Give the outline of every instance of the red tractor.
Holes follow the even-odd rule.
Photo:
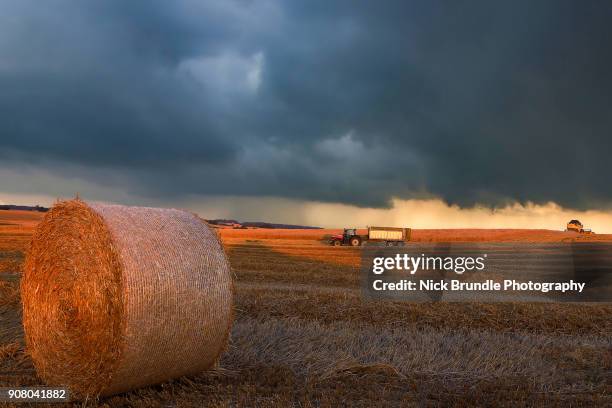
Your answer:
[[[357,234],[357,229],[353,228],[354,229],[344,229],[343,234],[332,235],[329,241],[330,245],[337,246],[345,245],[356,246],[360,246],[362,242],[363,238]]]

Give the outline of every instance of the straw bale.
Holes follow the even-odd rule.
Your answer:
[[[180,210],[122,206],[71,200],[57,203],[46,215],[37,228],[26,259],[21,287],[26,345],[40,378],[51,385],[67,385],[77,397],[109,395],[160,382],[180,376],[198,373],[214,365],[226,346],[232,322],[232,280],[227,258],[214,231],[195,215]]]

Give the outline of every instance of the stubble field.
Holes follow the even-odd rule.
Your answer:
[[[490,405],[507,406],[604,406],[612,404],[612,305],[499,303],[495,304],[366,302],[361,298],[359,287],[359,249],[325,246],[325,239],[333,230],[243,230],[223,229],[219,231],[236,278],[235,321],[230,345],[216,370],[90,403],[105,406],[219,406],[326,406],[349,405],[372,406],[407,406]],[[20,320],[18,286],[21,268],[29,237],[40,215],[36,213],[19,214],[0,211],[0,386],[41,384],[24,349]],[[575,234],[550,231],[468,230],[418,230],[412,236],[419,241],[572,241],[585,239]],[[587,239],[605,240],[610,238],[599,235]]]

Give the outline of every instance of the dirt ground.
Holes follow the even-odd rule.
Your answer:
[[[147,407],[314,406],[612,406],[612,305],[499,303],[495,304],[366,302],[362,299],[359,289],[359,249],[327,247],[324,241],[335,230],[240,230],[224,229],[219,231],[236,277],[235,321],[230,345],[218,368],[194,377],[182,378],[159,385],[92,402],[86,405]],[[27,243],[40,214],[2,211],[0,215],[0,386],[39,385],[32,364],[24,350],[19,310],[18,284]],[[510,241],[557,242],[610,239],[600,235],[586,237],[566,232],[517,230],[414,230],[413,239],[422,242],[445,241]]]

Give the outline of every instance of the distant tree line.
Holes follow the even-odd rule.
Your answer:
[[[49,210],[49,208],[43,207],[38,205],[34,206],[11,205],[10,205],[0,205],[0,210],[15,210],[32,211],[45,212]]]
[[[236,220],[230,219],[215,219],[213,220],[206,220],[209,224],[216,225],[227,226],[232,227],[236,229],[253,228],[283,229],[320,229],[320,227],[305,226],[297,225],[285,224],[281,224],[262,222],[241,222]]]

